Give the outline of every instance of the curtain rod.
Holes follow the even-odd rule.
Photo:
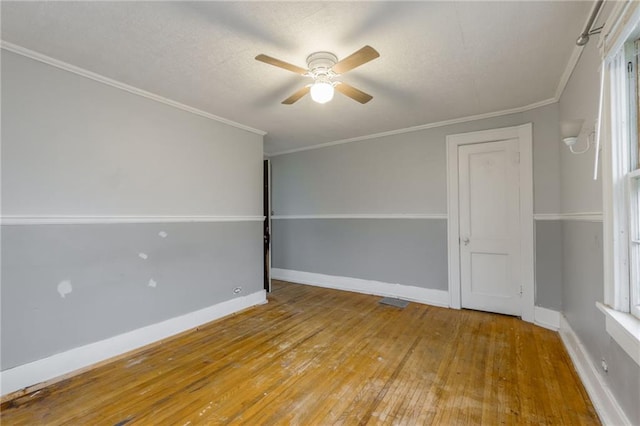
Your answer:
[[[591,14],[587,23],[584,30],[576,40],[576,44],[579,46],[583,46],[587,44],[591,35],[599,34],[602,30],[603,26],[596,28],[591,29],[599,13],[604,2],[604,0],[598,0],[594,5]]]

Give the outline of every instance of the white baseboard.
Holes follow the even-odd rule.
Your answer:
[[[425,304],[443,307],[449,307],[449,292],[442,290],[428,289],[412,286],[346,277],[335,276],[276,268],[271,268],[271,274],[272,278],[285,281],[322,287],[368,294],[382,296],[394,297]]]
[[[560,328],[560,312],[552,310],[537,306],[535,306],[534,311],[534,324],[557,332]]]
[[[631,425],[631,423],[617,402],[601,374],[591,361],[586,350],[564,316],[560,316],[560,336],[571,358],[581,380],[603,424],[608,425]]]
[[[0,372],[0,381],[1,395],[5,395],[58,377],[172,336],[255,305],[267,303],[266,292],[262,290],[245,296],[236,298],[196,311],[103,340],[73,349],[42,359]]]

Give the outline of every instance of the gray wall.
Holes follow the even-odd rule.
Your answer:
[[[2,50],[2,215],[261,215],[262,137],[182,110],[129,93],[7,51]]]
[[[3,370],[184,314],[236,297],[234,287],[242,287],[241,297],[262,289],[262,224],[258,222],[205,223],[8,226],[3,227],[2,234],[1,364]],[[63,281],[70,282],[72,292],[59,294],[58,286]],[[166,237],[159,236],[159,232],[166,232]]]
[[[105,216],[107,221],[119,216],[262,216],[262,136],[195,115],[2,50],[2,216]],[[69,225],[2,225],[1,352],[3,370],[183,314],[262,289],[262,233],[260,221],[206,223]],[[58,292],[60,284],[69,281],[72,293]],[[244,289],[238,296],[232,292],[234,286]]]
[[[447,240],[446,219],[333,219],[276,219],[272,221],[273,246],[272,263],[274,267],[322,274],[380,281],[448,291],[447,274]],[[562,310],[562,221],[536,221],[536,305],[558,311]]]
[[[273,204],[276,215],[332,214],[363,214],[406,213],[410,214],[447,213],[446,191],[446,135],[520,125],[529,122],[533,122],[534,187],[534,208],[536,213],[558,213],[560,206],[560,181],[558,105],[554,104],[521,113],[356,142],[272,157]]]
[[[555,219],[554,221],[536,221],[535,226],[535,257],[536,305],[542,307],[558,311],[562,311],[562,285],[563,255],[562,234],[563,222]]]
[[[534,208],[537,213],[558,213],[560,208],[560,190],[558,105],[554,104],[521,113],[305,151],[272,157],[272,193],[273,209],[276,215],[375,214],[446,214],[446,135],[533,123],[534,185]],[[273,226],[273,267],[411,285],[428,288],[447,289],[446,234],[424,233],[445,226],[443,219],[417,219],[410,225],[416,233],[408,236],[397,219],[333,219],[326,221],[319,219],[277,219]],[[546,251],[538,256],[537,298],[544,307],[559,309],[561,301],[561,270],[555,257],[545,256],[547,249],[559,251],[559,234],[547,231],[549,225],[545,223],[536,235],[536,242]],[[368,269],[363,253],[379,260]],[[313,259],[305,259],[303,253],[314,253]],[[407,248],[416,251],[409,256]],[[432,276],[420,276],[426,272]]]
[[[640,406],[637,399],[640,394],[640,368],[618,344],[606,333],[604,315],[596,308],[595,303],[603,300],[603,278],[602,223],[566,221],[563,225],[563,275],[564,279],[563,296],[563,314],[584,345],[596,369],[600,372],[632,424],[640,424]],[[608,366],[606,374],[601,367],[601,360],[605,360]]]
[[[295,219],[295,220],[273,220],[273,248],[272,262],[275,267],[294,270],[338,276],[373,280],[425,288],[447,290],[447,239],[446,220],[396,219]]]
[[[633,424],[640,424],[640,406],[637,399],[640,394],[640,368],[605,331],[605,317],[595,306],[596,301],[602,302],[604,297],[603,255],[602,247],[603,223],[565,221],[562,226],[563,268],[562,310],[572,328],[584,344],[597,371],[601,372],[610,389]],[[585,119],[582,138],[586,137],[593,128],[593,123],[597,116],[600,77],[599,70],[599,57],[596,40],[592,40],[585,48],[560,100],[560,120]],[[573,155],[564,147],[561,156],[561,188],[562,200],[561,207],[563,213],[584,212],[601,212],[603,208],[602,191],[602,178],[595,182],[592,178],[595,152],[593,148],[584,155]],[[603,372],[600,359],[605,359],[608,365],[608,373]],[[584,142],[583,138],[579,143],[579,150]]]
[[[576,146],[576,150],[582,150],[586,145],[586,137],[594,130],[598,112],[600,76],[599,70],[600,62],[596,43],[589,43],[584,49],[578,64],[571,77],[559,102],[560,120],[584,119],[583,128]],[[562,196],[561,211],[565,213],[582,212],[602,212],[602,178],[594,182],[593,177],[595,158],[595,149],[591,148],[587,153],[576,155],[563,146],[561,150],[561,190]]]

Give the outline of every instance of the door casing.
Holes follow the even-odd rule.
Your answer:
[[[522,319],[529,322],[534,322],[535,287],[534,261],[533,181],[532,134],[532,124],[528,123],[523,125],[505,128],[450,135],[446,137],[447,151],[447,192],[448,214],[448,268],[450,307],[456,309],[461,309],[461,303],[459,212],[458,147],[464,145],[498,141],[512,139],[518,139],[520,154],[520,234],[522,290]]]

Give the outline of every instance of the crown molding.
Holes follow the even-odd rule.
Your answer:
[[[303,147],[269,153],[265,152],[265,156],[272,157],[299,152],[303,151],[312,150],[354,142],[380,138],[383,137],[413,132],[468,122],[523,112],[556,103],[557,99],[554,97],[521,107],[464,117],[399,129],[340,140]]]
[[[574,48],[556,89],[554,100],[555,98],[557,103],[560,99],[572,74],[575,69],[584,49],[584,46],[577,46],[577,44]]]
[[[0,49],[8,51],[43,63],[81,76],[115,88],[170,106],[212,120],[246,131],[263,136],[267,134],[265,131],[253,128],[212,114],[169,99],[104,76],[85,69],[56,59],[40,53],[0,39]]]

